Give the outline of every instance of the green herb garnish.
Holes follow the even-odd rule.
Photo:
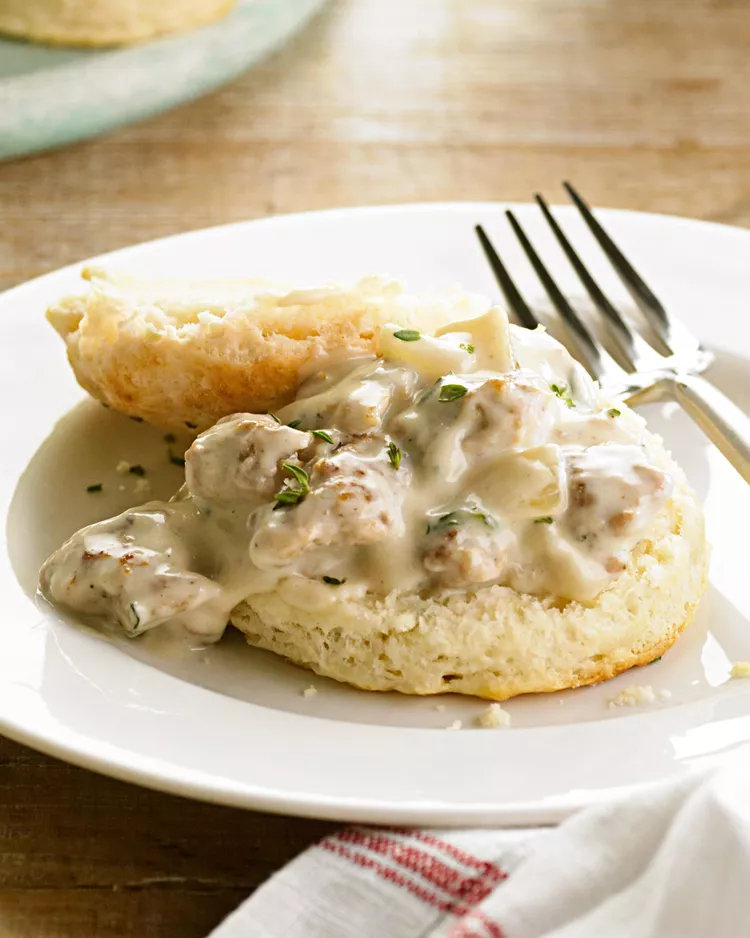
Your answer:
[[[336,442],[334,440],[328,432],[324,430],[311,430],[311,434],[317,438],[322,440],[330,444],[334,444]]]
[[[181,467],[185,467],[185,461],[184,457],[174,455],[171,450],[168,451],[169,461],[175,465]]]
[[[610,417],[615,418],[621,416],[621,412],[619,409],[615,408],[610,408],[607,412]]]
[[[134,629],[138,628],[140,624],[140,617],[137,611],[135,603],[131,603],[130,608],[133,613],[135,620]]]
[[[398,471],[402,460],[402,452],[392,440],[388,445],[388,453],[389,459],[394,468]]]
[[[272,412],[268,412],[268,416],[270,416],[277,424],[281,424],[280,418],[273,413]]]
[[[575,406],[568,387],[567,385],[563,385],[551,384],[550,387],[554,394],[560,398],[569,408],[573,408]]]
[[[284,504],[298,504],[310,492],[309,481],[309,476],[307,472],[299,466],[288,462],[282,462],[282,468],[291,475],[299,484],[300,488],[283,488],[273,496],[277,504],[276,508]]]
[[[439,530],[447,527],[460,525],[461,521],[459,512],[451,512],[440,517],[434,522],[428,524],[427,529],[427,533],[430,533],[435,530]]]
[[[650,664],[653,664],[661,660],[663,656],[659,656],[651,661]]]
[[[185,425],[190,429],[197,429],[198,425],[193,423],[189,421],[185,421]]]
[[[278,504],[274,507],[279,507],[286,504],[294,505],[301,501],[304,498],[305,494],[301,489],[283,489],[274,495],[274,499]]]
[[[286,424],[289,428],[297,429],[301,424],[302,422],[302,418],[293,420]]]
[[[168,433],[163,436],[164,441],[170,444],[176,442],[176,438],[174,434],[172,433]]]
[[[464,350],[470,354],[475,351],[475,347],[471,344],[461,343],[458,347]]]
[[[478,520],[490,528],[496,527],[496,523],[495,519],[475,507],[467,509],[458,509],[441,516],[435,521],[428,524],[427,529],[427,533],[459,525],[470,520]]]
[[[305,495],[309,492],[309,474],[301,467],[289,462],[282,462],[282,468],[291,474],[300,485]]]
[[[418,341],[421,337],[421,336],[418,330],[404,329],[403,330],[399,330],[393,333],[394,337],[402,341],[409,342]]]
[[[554,519],[550,516],[546,516],[535,519],[534,524],[552,524]]]
[[[101,482],[99,483],[92,484],[86,487],[86,491],[89,493],[96,493],[101,492],[103,488],[103,484]]]
[[[462,397],[466,394],[468,389],[462,385],[454,384],[446,384],[441,387],[438,399],[439,402],[450,402],[458,399]]]
[[[325,583],[331,585],[337,585],[335,586],[341,585],[347,581],[344,579],[339,579],[334,577],[328,576],[323,576],[322,578]]]
[[[142,477],[146,475],[146,470],[142,465],[137,464],[129,466],[129,473],[137,476]]]

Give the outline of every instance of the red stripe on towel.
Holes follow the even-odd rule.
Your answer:
[[[494,877],[498,883],[508,877],[505,872],[490,861],[480,859],[446,841],[440,839],[419,830],[401,829],[390,829],[395,833],[417,840],[442,852],[466,866],[485,872],[487,876]]]
[[[442,899],[433,892],[423,887],[396,871],[363,854],[348,849],[342,844],[336,843],[332,839],[321,841],[319,846],[365,869],[370,869],[382,878],[394,885],[404,888],[425,903],[442,912],[462,916],[469,912],[469,907],[451,900],[447,901]]]
[[[380,831],[366,832],[350,829],[341,831],[334,835],[334,839],[359,846],[387,857],[406,869],[419,875],[429,882],[454,898],[473,906],[480,902],[490,894],[496,885],[496,878],[487,874],[467,876],[454,868],[449,866],[431,854],[410,843],[397,840]]]

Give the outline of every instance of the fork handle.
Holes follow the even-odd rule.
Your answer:
[[[750,417],[706,379],[698,375],[682,374],[664,380],[671,396],[699,426],[745,480],[750,484]]]

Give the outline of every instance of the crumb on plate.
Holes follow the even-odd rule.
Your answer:
[[[137,494],[145,494],[150,493],[151,489],[151,484],[149,480],[145,478],[139,478],[136,482],[134,488],[134,492]]]
[[[318,692],[316,686],[310,685],[302,691],[302,696],[306,698],[310,698],[315,696]]]
[[[116,466],[116,470],[118,474],[125,475],[130,472],[130,464],[124,460],[120,460]]]
[[[750,677],[750,662],[744,661],[737,661],[732,664],[730,675],[731,678],[743,678]]]
[[[656,695],[651,685],[632,685],[620,691],[615,697],[609,699],[609,708],[622,707],[642,706],[652,704],[656,702]]]
[[[499,703],[491,703],[477,718],[478,725],[484,728],[497,728],[510,726],[511,718],[509,713],[503,709]]]
[[[454,731],[462,729],[462,720],[455,720],[453,723],[446,727],[446,730],[450,730]]]

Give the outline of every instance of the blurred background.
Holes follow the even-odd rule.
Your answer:
[[[72,261],[133,242],[196,228],[271,214],[335,206],[432,200],[527,200],[538,188],[553,197],[562,178],[572,177],[595,204],[671,213],[741,224],[750,220],[750,108],[748,104],[750,6],[739,0],[419,0],[329,0],[284,47],[221,90],[140,123],[60,150],[0,162],[0,215],[5,235],[0,242],[0,287],[6,287]],[[12,104],[4,94],[0,78],[0,111]]]

